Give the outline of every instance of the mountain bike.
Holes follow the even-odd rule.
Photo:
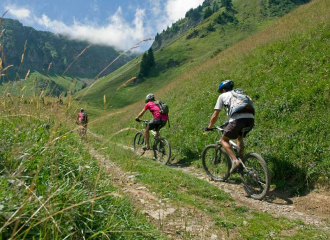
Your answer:
[[[165,165],[169,163],[171,156],[171,149],[169,141],[166,138],[160,137],[159,129],[155,130],[157,131],[151,130],[150,131],[153,137],[153,143],[151,149],[149,149],[153,151],[154,158],[155,160],[160,162]],[[143,129],[135,134],[133,143],[134,145],[134,152],[137,154],[142,156],[145,152],[146,150],[142,149],[145,145],[144,132],[144,127]],[[148,124],[149,121],[145,120],[141,120],[139,121],[144,123],[142,124],[144,125]]]
[[[237,157],[241,164],[237,170],[240,178],[244,185],[244,189],[248,195],[254,199],[260,200],[265,197],[269,190],[270,186],[270,176],[267,164],[263,158],[259,154],[252,152],[247,153],[242,159],[239,156],[240,147],[231,140],[229,142]],[[225,181],[229,178],[232,161],[228,154],[222,146],[220,140],[214,144],[209,145],[205,147],[202,153],[202,160],[203,168],[213,181]],[[223,125],[212,128],[211,130],[217,130],[220,136],[216,139],[221,139],[225,127],[228,123],[223,124]],[[250,128],[243,128],[242,130],[243,138],[252,129]]]

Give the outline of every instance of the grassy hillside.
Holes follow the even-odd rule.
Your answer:
[[[329,51],[327,44],[329,40],[329,3],[325,0],[317,0],[299,8],[276,22],[263,31],[249,38],[234,45],[227,50],[220,53],[215,57],[192,69],[177,69],[181,74],[172,82],[154,94],[171,105],[171,128],[166,128],[162,131],[170,140],[175,151],[177,160],[195,161],[205,145],[214,141],[214,135],[204,135],[202,130],[207,124],[212,113],[215,102],[218,96],[216,90],[219,83],[225,79],[234,79],[236,87],[244,89],[253,98],[257,111],[255,128],[247,139],[248,149],[261,153],[269,164],[273,179],[278,187],[282,187],[289,180],[301,187],[305,184],[312,185],[316,183],[329,184],[329,172],[330,161],[328,153],[327,129],[330,129],[329,122],[329,109],[325,106],[329,105],[329,83],[328,79]],[[117,115],[113,115],[95,120],[94,131],[107,136],[125,127],[137,127],[134,118],[143,106],[143,101],[120,110]],[[123,141],[127,144],[131,143],[133,131],[115,135],[120,137],[116,141]],[[155,89],[141,87],[141,95]],[[139,89],[127,88],[126,91],[133,95]],[[224,113],[219,121],[225,120]]]
[[[218,17],[228,10],[221,8],[210,17],[201,22],[201,24],[189,30],[183,35],[173,36],[173,42],[154,52],[156,62],[156,66],[153,70],[148,78],[142,79],[126,84],[126,87],[117,91],[118,87],[125,83],[128,80],[138,75],[140,67],[141,56],[127,64],[111,74],[101,79],[89,89],[86,89],[77,95],[78,99],[89,105],[90,108],[99,108],[103,103],[104,94],[108,102],[105,109],[115,109],[123,107],[133,103],[142,98],[149,92],[157,91],[182,74],[190,71],[194,69],[202,63],[216,56],[230,46],[265,28],[279,17],[263,15],[261,10],[264,9],[259,0],[245,1],[238,0],[233,2],[236,13],[231,13],[235,19],[235,22],[218,23]],[[187,24],[185,20],[181,24]]]
[[[283,216],[277,217],[266,212],[268,207],[258,211],[242,202],[236,202],[220,188],[195,176],[138,156],[117,143],[131,146],[135,130],[143,127],[133,119],[145,104],[142,100],[126,107],[127,102],[135,100],[136,95],[142,97],[152,89],[158,99],[164,100],[170,107],[171,128],[164,128],[161,133],[171,141],[175,160],[200,166],[199,156],[203,147],[217,139],[214,133],[205,134],[202,129],[207,125],[218,95],[217,88],[222,79],[234,79],[236,87],[242,88],[253,98],[257,112],[255,129],[247,137],[247,149],[262,154],[269,164],[275,188],[294,186],[296,195],[303,186],[329,186],[330,168],[328,132],[330,128],[329,99],[330,84],[328,80],[329,76],[330,54],[328,44],[330,37],[330,5],[328,0],[315,0],[271,24],[262,31],[219,52],[189,53],[198,60],[174,67],[160,75],[156,70],[154,78],[160,80],[155,76],[177,76],[172,80],[153,82],[149,79],[133,87],[123,83],[129,79],[129,71],[133,74],[140,59],[133,60],[128,67],[118,69],[117,76],[113,75],[99,79],[99,83],[76,95],[88,102],[73,102],[70,94],[61,105],[56,99],[41,95],[29,80],[21,82],[21,89],[11,88],[12,93],[19,91],[21,97],[13,97],[7,87],[0,95],[0,239],[165,239],[171,237],[191,238],[176,231],[164,237],[162,221],[147,221],[142,209],[132,205],[126,194],[116,187],[104,168],[90,152],[88,147],[92,145],[97,151],[118,164],[126,172],[134,172],[134,181],[145,186],[153,196],[165,198],[176,207],[190,209],[187,213],[193,215],[197,212],[202,212],[200,231],[207,231],[218,230],[222,235],[215,236],[230,239],[329,239],[329,216],[317,224],[309,224]],[[74,123],[77,105],[86,107],[90,115],[89,130],[99,135],[97,141],[89,135],[88,142],[80,141],[77,135],[77,127]],[[73,79],[59,77],[57,85],[74,89]],[[170,224],[182,223],[187,227],[186,216],[178,213]],[[178,52],[176,57],[181,57],[186,51],[178,51],[186,46],[177,40]],[[25,88],[31,88],[36,93],[32,96],[25,96]],[[208,218],[214,225],[212,230],[203,223]],[[116,110],[105,111],[112,103]],[[226,119],[222,112],[219,123]],[[212,42],[204,43],[211,48]],[[197,38],[193,45],[200,44]],[[113,87],[111,91],[103,86]]]
[[[26,96],[40,95],[42,92],[42,95],[54,96],[58,96],[62,95],[63,97],[68,94],[72,94],[80,90],[87,85],[83,80],[75,78],[71,78],[66,76],[47,76],[42,74],[38,72],[34,72],[26,78],[18,81],[3,83],[0,86],[0,91],[3,92],[9,93],[15,96],[23,95]]]
[[[102,239],[105,235],[107,239],[140,239],[165,239],[147,223],[145,218],[141,213],[133,214],[133,209],[128,199],[110,183],[108,175],[84,146],[76,134],[76,127],[72,125],[72,120],[66,117],[70,109],[56,104],[44,104],[42,98],[34,97],[29,99],[5,97],[0,97],[0,136],[0,183],[1,187],[0,196],[0,239]],[[46,99],[46,102],[54,102],[54,99]]]

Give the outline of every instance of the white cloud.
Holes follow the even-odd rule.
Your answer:
[[[200,4],[202,4],[203,0],[170,0],[166,1],[158,0],[149,0],[149,9],[143,9],[139,8],[135,9],[134,19],[130,22],[126,21],[123,16],[122,8],[120,6],[115,13],[108,17],[106,24],[101,26],[94,22],[89,21],[85,18],[84,22],[74,20],[72,24],[68,24],[58,20],[49,18],[45,13],[41,16],[37,16],[27,8],[21,8],[15,5],[10,5],[6,6],[12,16],[26,23],[32,24],[36,24],[52,32],[65,35],[71,39],[85,40],[93,44],[97,44],[113,46],[122,50],[127,50],[142,40],[147,38],[154,37],[156,33],[161,31],[181,18],[184,18],[186,12],[191,8],[195,8]],[[90,6],[95,11],[100,11],[97,0],[93,0]],[[151,42],[145,43],[150,46]],[[146,16],[146,11],[148,12],[149,16]],[[141,48],[146,48],[145,45]]]
[[[202,4],[204,0],[169,0],[166,5],[166,12],[168,17],[171,22],[175,22],[181,18],[184,18],[187,11],[192,8],[196,8],[198,5]]]
[[[15,5],[9,5],[5,6],[5,9],[9,9],[8,15],[11,15],[16,18],[20,20],[22,20],[30,18],[31,14],[31,11],[29,9],[25,8],[20,8]]]
[[[202,4],[204,0],[168,0],[167,2],[163,2],[163,4],[161,0],[149,0],[150,5],[154,16],[153,18],[154,18],[156,32],[160,32],[165,29],[169,26],[169,27],[175,22],[182,18],[184,18],[186,13],[189,9],[198,7],[198,5]]]
[[[85,40],[93,44],[97,44],[114,46],[122,50],[126,50],[130,48],[140,41],[146,38],[150,37],[146,35],[150,32],[145,29],[144,24],[145,12],[141,9],[137,9],[135,13],[135,17],[132,23],[126,22],[122,17],[122,9],[119,7],[114,15],[108,18],[108,23],[104,26],[98,26],[92,23],[86,24],[76,21],[71,25],[67,25],[60,21],[48,19],[50,18],[44,14],[43,14],[41,18],[35,17],[35,21],[40,25],[45,27],[51,31],[57,33],[65,35],[72,39]]]

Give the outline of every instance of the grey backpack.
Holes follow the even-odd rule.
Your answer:
[[[160,111],[158,111],[162,114],[167,115],[169,114],[169,109],[168,105],[161,101],[154,101],[154,102],[160,109]]]
[[[255,113],[254,107],[251,99],[240,89],[236,89],[231,91],[232,96],[230,101],[230,105],[228,113],[228,116],[231,117],[236,113],[250,113],[254,115]]]

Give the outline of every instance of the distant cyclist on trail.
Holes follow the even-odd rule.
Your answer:
[[[146,125],[144,133],[144,137],[146,142],[146,146],[143,147],[143,150],[150,150],[149,139],[150,133],[149,135],[149,130],[154,130],[158,131],[163,127],[165,126],[168,120],[168,115],[160,113],[161,110],[157,103],[158,103],[155,99],[154,94],[151,93],[146,96],[145,101],[146,104],[143,109],[138,115],[135,119],[135,120],[139,122],[141,117],[142,117],[147,110],[149,110],[152,114],[154,118],[153,120],[149,121],[148,125],[147,123]]]
[[[237,168],[240,164],[235,155],[229,143],[229,139],[237,139],[237,145],[240,146],[240,157],[242,158],[244,154],[244,144],[243,140],[242,131],[241,131],[244,127],[248,127],[252,128],[254,125],[254,109],[250,99],[242,90],[238,89],[233,90],[234,84],[233,80],[224,80],[219,86],[218,91],[220,94],[214,108],[214,112],[210,120],[208,127],[205,128],[205,131],[210,131],[213,126],[216,122],[218,118],[220,112],[225,106],[227,115],[230,119],[228,124],[225,129],[221,139],[221,143],[224,148],[229,155],[232,160],[232,165],[230,173],[234,173]]]
[[[87,128],[88,120],[88,115],[83,108],[81,108],[79,113],[78,113],[76,122],[77,124],[86,128]]]

